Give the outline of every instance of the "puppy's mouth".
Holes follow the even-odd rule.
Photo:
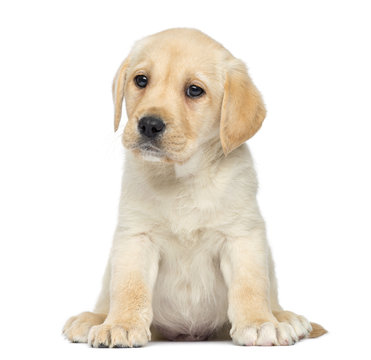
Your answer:
[[[166,153],[160,148],[155,144],[152,142],[143,142],[145,143],[140,143],[136,145],[133,149],[139,151],[140,154],[146,159],[156,159],[160,160],[160,159],[165,157]]]

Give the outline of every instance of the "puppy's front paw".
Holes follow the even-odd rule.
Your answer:
[[[252,346],[256,345],[259,346],[288,345],[293,345],[298,339],[294,330],[290,325],[286,323],[282,323],[274,324],[270,322],[266,322],[260,325],[253,325],[242,327],[232,328],[231,332],[231,336],[233,341],[235,345]]]
[[[101,314],[89,312],[84,312],[68,319],[63,329],[63,334],[70,342],[87,343],[88,341],[88,335],[91,328],[93,326],[103,323],[106,317],[106,314]]]
[[[88,343],[93,347],[112,347],[116,348],[127,347],[140,347],[146,345],[150,339],[150,332],[148,328],[143,327],[139,327],[127,329],[123,326],[114,324],[106,324],[102,324],[97,326],[92,327],[89,333]]]

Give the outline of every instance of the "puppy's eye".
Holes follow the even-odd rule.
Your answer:
[[[134,79],[134,80],[136,84],[139,88],[144,88],[146,87],[148,82],[148,78],[144,75],[137,75]]]
[[[204,94],[204,90],[200,87],[195,85],[190,85],[187,89],[186,91],[186,95],[191,98],[195,98],[199,97]]]

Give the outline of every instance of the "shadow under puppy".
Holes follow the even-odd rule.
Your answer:
[[[310,322],[302,316],[283,310],[278,301],[277,286],[271,254],[266,238],[265,225],[256,201],[257,181],[250,153],[245,141],[254,135],[261,126],[266,113],[261,96],[248,75],[245,65],[217,42],[199,31],[190,29],[171,29],[145,38],[136,43],[129,55],[121,65],[114,80],[113,93],[115,108],[115,131],[119,127],[124,96],[128,118],[122,139],[127,150],[122,186],[118,223],[100,294],[94,312],[86,312],[68,319],[63,331],[68,340],[75,342],[87,342],[94,347],[135,347],[144,345],[151,339],[151,330],[171,340],[204,340],[227,331],[236,345],[290,345],[303,338],[320,336],[326,332],[321,326]]]

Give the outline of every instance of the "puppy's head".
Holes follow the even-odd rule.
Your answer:
[[[260,94],[252,82],[243,63],[235,58],[221,45],[199,31],[190,29],[172,29],[148,37],[136,43],[128,57],[121,65],[116,74],[113,85],[113,95],[115,107],[115,131],[119,127],[123,100],[125,96],[128,121],[123,134],[124,146],[145,159],[160,161],[182,163],[188,160],[199,148],[203,143],[214,138],[219,138],[226,155],[256,133],[265,117],[265,110]]]

